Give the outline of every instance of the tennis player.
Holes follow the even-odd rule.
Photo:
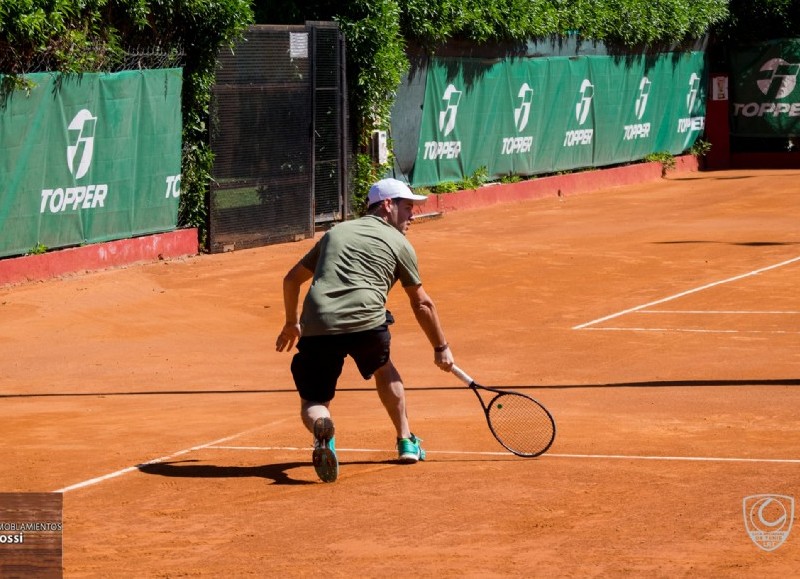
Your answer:
[[[383,179],[374,184],[369,190],[367,214],[363,217],[338,224],[326,233],[315,245],[285,276],[283,282],[285,324],[276,341],[276,351],[289,351],[297,342],[297,351],[292,359],[291,370],[301,401],[301,415],[304,425],[314,436],[313,464],[320,479],[326,483],[337,480],[339,467],[335,449],[334,426],[329,409],[346,356],[352,357],[365,381],[374,376],[377,392],[396,430],[398,455],[400,463],[412,464],[426,457],[420,439],[411,432],[408,420],[403,380],[390,358],[390,325],[395,321],[385,306],[390,289],[399,280],[408,297],[417,322],[433,347],[435,365],[448,372],[454,362],[433,301],[422,287],[415,251],[405,235],[413,218],[413,206],[426,200],[424,196],[416,195],[401,180]],[[300,287],[308,280],[313,280],[303,302],[302,313],[298,318]]]

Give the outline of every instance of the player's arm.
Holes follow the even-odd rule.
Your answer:
[[[443,371],[449,371],[454,363],[454,359],[446,340],[434,302],[421,285],[403,287],[409,298],[411,307],[418,323],[434,349],[434,361]]]
[[[301,331],[300,327],[298,306],[301,286],[313,276],[313,272],[298,262],[286,275],[283,280],[283,297],[285,313],[285,323],[276,341],[276,351],[290,350],[296,341],[300,336]]]

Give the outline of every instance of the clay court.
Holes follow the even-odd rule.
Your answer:
[[[399,288],[391,296],[393,356],[406,382],[412,427],[424,440],[429,460],[410,466],[395,463],[394,432],[372,387],[348,364],[333,406],[342,472],[333,485],[319,482],[310,463],[311,439],[301,426],[286,353],[276,353],[274,343],[283,321],[281,278],[314,240],[223,254],[191,257],[0,288],[0,419],[3,425],[0,486],[5,491],[64,492],[64,577],[287,577],[320,575],[355,577],[790,577],[800,569],[800,529],[795,528],[779,548],[767,552],[750,539],[743,518],[743,498],[760,493],[800,497],[800,203],[800,170],[679,173],[651,183],[454,212],[415,223],[408,234],[418,253],[425,287],[435,300],[457,363],[481,383],[515,388],[540,400],[554,415],[559,432],[547,454],[530,460],[510,455],[492,438],[477,400],[453,375],[439,370]]]

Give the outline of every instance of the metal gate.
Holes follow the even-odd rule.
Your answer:
[[[348,214],[348,144],[344,41],[336,23],[309,22],[302,26],[252,26],[242,41],[219,55],[211,107],[211,148],[215,156],[209,193],[208,248],[210,252],[221,252],[313,237],[316,225],[343,219]]]

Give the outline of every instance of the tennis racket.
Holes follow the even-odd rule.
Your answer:
[[[513,454],[523,457],[536,457],[547,451],[554,441],[556,429],[553,417],[543,405],[531,397],[521,393],[480,385],[462,370],[454,365],[450,371],[473,391],[479,399],[485,414],[490,431],[500,444]],[[491,397],[487,404],[478,390],[488,392]]]

